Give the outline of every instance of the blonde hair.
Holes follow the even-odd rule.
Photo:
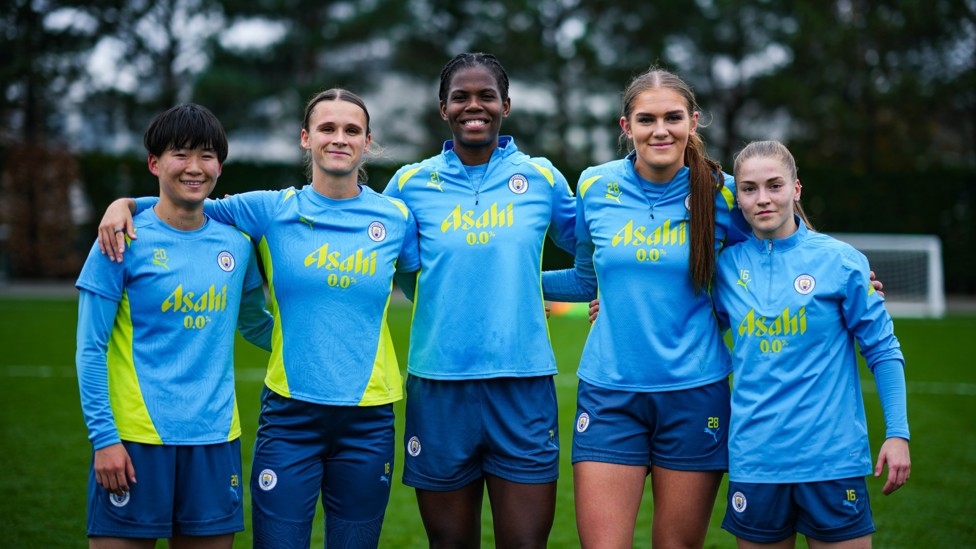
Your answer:
[[[744,161],[755,158],[768,158],[778,161],[786,168],[788,178],[791,182],[798,180],[798,171],[794,157],[787,147],[778,141],[771,140],[755,141],[748,144],[735,155],[733,169],[735,177],[739,178],[741,165]],[[815,230],[804,211],[798,196],[794,203],[794,211],[803,222],[809,230]]]

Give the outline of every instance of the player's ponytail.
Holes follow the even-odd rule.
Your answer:
[[[684,155],[685,165],[689,168],[691,193],[689,204],[690,213],[689,268],[692,283],[697,293],[708,287],[715,270],[715,196],[725,183],[719,162],[708,158],[704,142],[697,133],[691,133]],[[640,94],[650,89],[669,89],[680,95],[686,102],[687,116],[692,117],[699,109],[691,88],[675,74],[654,66],[633,79],[625,91],[623,97],[622,116],[629,121],[633,108],[633,103]],[[629,149],[632,145],[625,132],[620,135],[620,143]]]
[[[690,136],[685,153],[685,163],[689,168],[691,194],[689,206],[690,226],[690,249],[689,266],[696,293],[707,287],[713,275],[715,267],[715,196],[725,184],[720,164],[707,156],[704,142],[696,132]]]

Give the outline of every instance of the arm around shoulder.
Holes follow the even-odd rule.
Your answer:
[[[136,239],[133,221],[133,215],[136,211],[136,202],[130,198],[121,198],[111,202],[98,226],[98,243],[101,253],[108,255],[111,260],[121,262],[125,247],[125,238]]]

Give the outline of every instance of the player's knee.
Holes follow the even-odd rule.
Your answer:
[[[298,522],[282,520],[263,513],[257,509],[252,509],[253,549],[283,549],[300,548],[305,549],[309,547],[310,543],[312,523],[307,521]]]
[[[328,547],[339,547],[353,549],[375,549],[378,545],[384,516],[382,515],[377,518],[365,521],[350,521],[335,517],[326,517],[326,534]]]

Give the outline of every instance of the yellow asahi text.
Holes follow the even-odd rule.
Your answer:
[[[446,232],[450,229],[457,230],[465,230],[504,227],[510,227],[514,225],[514,203],[500,209],[497,202],[478,214],[473,210],[462,211],[460,205],[456,206],[444,220],[441,225],[442,232]]]
[[[329,251],[331,246],[327,243],[311,253],[304,259],[304,265],[308,267],[314,264],[316,268],[324,268],[330,271],[338,271],[343,273],[358,274],[372,276],[375,272],[377,260],[377,254],[375,250],[367,256],[362,248],[344,257],[338,250]]]
[[[163,302],[161,308],[162,312],[175,312],[179,313],[223,311],[226,307],[227,299],[227,288],[225,284],[220,291],[216,290],[215,285],[211,285],[209,289],[199,295],[191,291],[184,291],[181,284]]]
[[[620,244],[641,246],[646,245],[654,246],[681,245],[685,243],[687,238],[687,223],[683,221],[679,222],[676,227],[672,228],[670,218],[659,227],[648,233],[647,227],[642,225],[635,227],[633,220],[629,220],[613,237],[611,245],[615,247]]]
[[[739,324],[738,333],[741,336],[790,335],[804,334],[806,330],[806,314],[805,307],[801,307],[796,315],[791,315],[788,306],[781,314],[770,319],[764,316],[757,316],[754,309],[750,310]]]

